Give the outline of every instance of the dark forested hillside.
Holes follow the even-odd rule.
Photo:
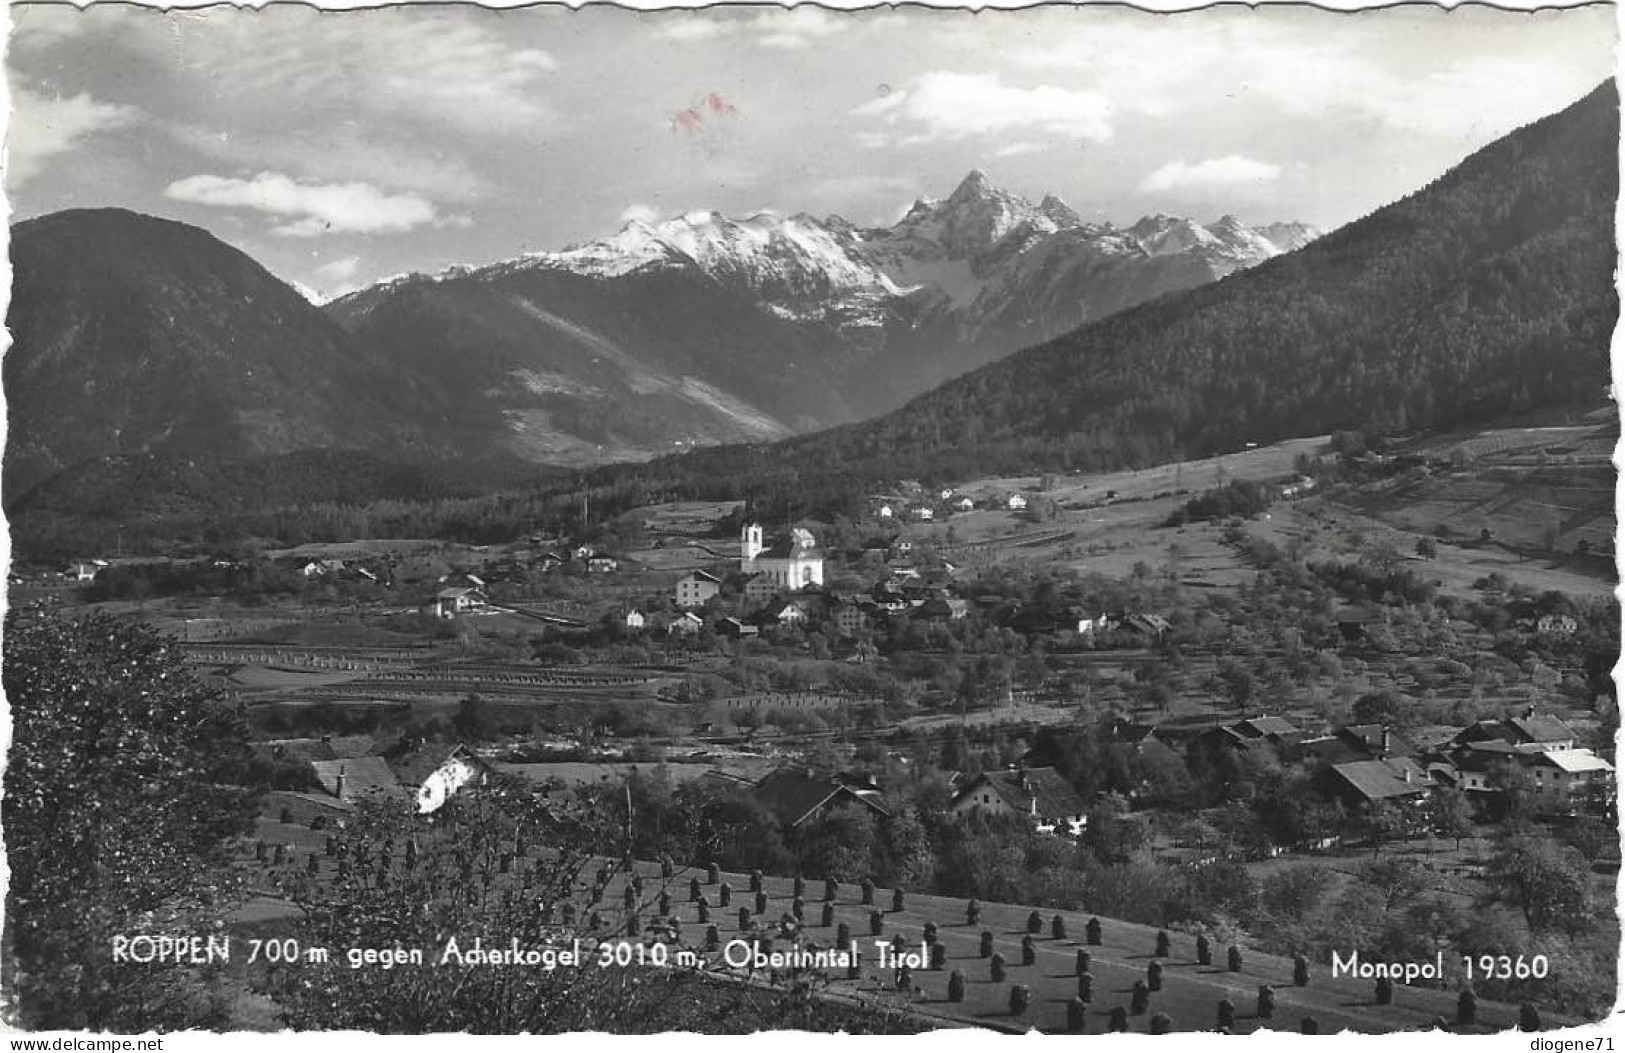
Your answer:
[[[9,414],[4,484],[8,506],[35,484],[65,468],[102,456],[155,453],[254,456],[318,447],[408,451],[415,456],[443,447],[435,433],[444,405],[437,392],[354,343],[315,307],[243,253],[195,227],[117,209],[70,210],[19,223],[12,229],[13,293],[7,324],[14,341],[3,362]]]

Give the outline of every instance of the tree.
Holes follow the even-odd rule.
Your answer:
[[[1487,874],[1491,887],[1490,898],[1519,908],[1533,930],[1579,931],[1591,924],[1588,870],[1578,852],[1558,846],[1545,838],[1522,836],[1507,839],[1497,848]]]
[[[19,1022],[29,1029],[106,1029],[127,1032],[222,1025],[226,1020],[207,971],[189,966],[158,968],[112,961],[112,937],[143,932],[213,932],[235,897],[228,856],[229,841],[248,830],[255,794],[233,782],[250,758],[241,720],[189,674],[180,653],[152,629],[98,614],[74,620],[17,608],[7,615],[2,679],[15,726],[2,805],[11,878],[6,910]]]
[[[1432,796],[1430,808],[1434,831],[1440,836],[1454,839],[1458,852],[1463,838],[1471,835],[1473,831],[1473,817],[1472,808],[1463,791],[1452,787],[1437,789]]]
[[[488,708],[480,695],[472,692],[459,701],[452,723],[453,729],[460,739],[467,742],[481,742],[491,737],[494,733],[494,723]]]

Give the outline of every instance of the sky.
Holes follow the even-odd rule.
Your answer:
[[[1341,15],[1308,8],[1228,8],[1168,16],[1085,6],[980,13],[912,8],[850,14],[808,7],[646,12],[616,8],[495,10],[436,5],[335,13],[300,6],[167,12],[144,7],[16,6],[8,69],[13,96],[5,184],[15,220],[72,207],[118,206],[203,226],[313,296],[330,297],[397,274],[492,262],[613,234],[624,222],[698,210],[837,213],[861,225],[890,224],[919,196],[945,197],[972,167],[1032,201],[1052,191],[1086,218],[1126,224],[1149,212],[1339,226],[1423,186],[1477,148],[1580,97],[1612,74],[1615,22],[1611,6],[1533,13],[1412,7]]]

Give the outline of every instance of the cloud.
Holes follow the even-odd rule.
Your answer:
[[[653,32],[657,38],[680,43],[696,43],[715,39],[732,33],[735,26],[711,17],[686,13],[665,19]]]
[[[787,13],[765,13],[752,21],[752,26],[758,34],[758,43],[765,47],[783,50],[798,50],[806,48],[819,41],[846,31],[852,23],[850,17],[838,17],[818,8],[798,8]]]
[[[162,62],[173,65],[176,54],[184,54],[204,68],[230,70],[218,90],[248,105],[261,98],[303,99],[387,115],[439,128],[488,135],[511,135],[550,129],[558,119],[547,95],[547,80],[560,63],[545,49],[517,46],[503,37],[500,26],[487,15],[448,9],[406,12],[399,8],[360,12],[266,11],[253,14],[172,16],[164,30],[140,42]]]
[[[635,203],[625,208],[617,220],[623,225],[634,221],[649,224],[657,222],[662,218],[660,213],[654,206],[640,203]]]
[[[357,255],[333,261],[315,268],[314,273],[324,278],[339,282],[345,282],[354,277],[359,265],[360,259]]]
[[[1278,178],[1282,170],[1280,165],[1236,155],[1203,160],[1195,163],[1176,161],[1164,165],[1153,172],[1142,181],[1140,188],[1147,192],[1164,192],[1172,190],[1224,188],[1270,182]]]
[[[281,173],[263,172],[248,180],[201,174],[172,182],[163,193],[169,199],[223,208],[246,208],[281,218],[284,222],[272,228],[272,234],[290,237],[312,237],[327,233],[400,233],[426,225],[468,225],[466,216],[441,220],[431,202],[414,194],[390,195],[366,183],[328,184],[300,184]]]
[[[87,93],[66,97],[47,97],[20,87],[13,94],[13,111],[9,131],[7,166],[11,177],[20,184],[38,175],[49,158],[71,151],[95,135],[134,124],[142,113],[133,107],[99,101]]]
[[[888,124],[908,122],[919,127],[905,142],[964,139],[971,136],[1022,130],[1037,131],[1070,138],[1104,142],[1112,137],[1108,102],[1098,94],[1045,85],[1030,89],[1006,85],[995,75],[932,71],[914,78],[905,88],[867,102],[850,111],[854,116],[878,119]]]
[[[1042,152],[1045,148],[1042,144],[1031,142],[1014,142],[1001,147],[995,151],[994,158],[1006,158],[1030,155]]]

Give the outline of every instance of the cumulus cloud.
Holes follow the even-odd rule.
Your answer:
[[[272,234],[290,237],[311,237],[329,233],[400,233],[431,224],[466,225],[466,216],[442,220],[429,200],[414,194],[388,194],[366,183],[326,184],[301,184],[281,173],[263,172],[248,180],[202,174],[175,181],[165,188],[164,195],[170,199],[216,207],[250,209],[277,217],[281,222],[272,228]]]
[[[7,163],[9,174],[19,184],[39,175],[48,159],[73,150],[99,133],[132,125],[140,116],[140,111],[132,107],[100,101],[85,93],[67,97],[48,97],[21,87],[13,92],[13,111],[10,124]]]
[[[661,214],[654,206],[641,203],[634,203],[626,208],[619,216],[618,222],[624,224],[635,221],[647,224],[653,224],[661,219]]]
[[[998,158],[1007,158],[1030,155],[1042,152],[1044,148],[1043,144],[1032,142],[1014,142],[1001,147],[995,151],[994,156]]]
[[[1226,188],[1271,182],[1278,178],[1282,170],[1280,165],[1237,155],[1229,155],[1191,163],[1176,161],[1164,165],[1154,171],[1141,182],[1141,189],[1148,192],[1164,192],[1173,190]]]
[[[1098,142],[1108,141],[1112,135],[1108,102],[1099,94],[1044,85],[1027,89],[1004,84],[996,75],[959,73],[939,70],[917,76],[904,88],[862,104],[850,112],[855,116],[878,119],[887,124],[907,123],[918,129],[902,142],[957,140],[978,135],[1024,130]]]

